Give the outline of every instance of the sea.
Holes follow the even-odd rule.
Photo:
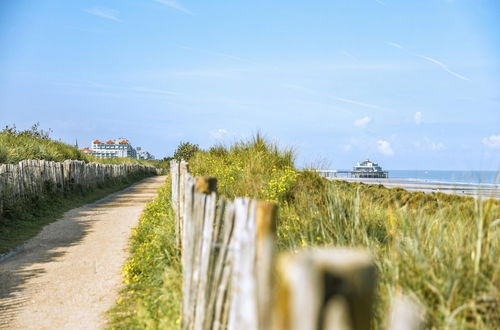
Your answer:
[[[450,184],[471,185],[475,185],[491,187],[500,187],[500,171],[464,171],[428,170],[389,170],[389,177],[395,179],[401,179],[408,182],[438,184]]]

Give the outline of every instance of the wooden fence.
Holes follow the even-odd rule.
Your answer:
[[[282,330],[353,329],[358,330],[371,329],[376,281],[376,271],[369,254],[365,250],[325,248],[309,250],[301,250],[277,256],[275,252],[277,209],[275,204],[243,198],[230,201],[217,194],[217,179],[210,177],[193,177],[189,172],[187,163],[173,160],[171,164],[172,192],[172,204],[176,217],[177,243],[182,250],[183,284],[182,329],[227,329],[258,330],[277,329]],[[387,328],[402,330],[420,329],[422,322],[421,311],[407,299],[398,299],[393,314],[388,320]]]
[[[0,217],[7,208],[24,199],[52,192],[69,192],[75,189],[86,188],[90,188],[99,184],[105,184],[111,180],[123,178],[134,175],[142,176],[157,175],[157,168],[135,164],[107,165],[109,164],[86,163],[82,161],[68,160],[61,163],[57,162],[41,160],[24,160],[16,164],[4,164],[0,165]]]

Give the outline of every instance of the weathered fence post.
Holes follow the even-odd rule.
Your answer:
[[[177,229],[180,233],[179,237],[182,238],[184,234],[185,214],[186,207],[185,203],[188,181],[192,180],[192,177],[189,172],[188,167],[189,169],[188,163],[184,161],[180,161],[179,164],[178,180],[179,184],[178,202],[179,218],[178,224],[179,228]],[[182,239],[180,239],[178,245],[181,249],[182,245]]]
[[[278,270],[280,281],[277,297],[277,307],[275,323],[277,329],[302,330],[336,329],[355,330],[366,330],[371,329],[373,310],[374,291],[376,282],[376,272],[369,255],[364,251],[353,249],[312,249],[284,256],[280,259]]]
[[[274,258],[277,208],[275,204],[265,202],[250,200],[246,198],[237,198],[235,202],[235,225],[231,246],[232,276],[228,329],[269,329],[271,325],[272,283],[272,269]]]
[[[419,304],[408,297],[399,294],[392,298],[391,305],[391,311],[390,311],[387,329],[392,330],[417,330],[424,329],[425,321],[425,310]]]
[[[176,243],[177,247],[181,247],[182,236],[181,235],[180,226],[179,193],[180,195],[179,180],[179,163],[175,160],[171,160],[170,163],[171,190],[171,199],[172,207],[174,212],[176,224],[175,227]]]
[[[207,281],[209,260],[212,248],[212,232],[214,225],[217,198],[216,193],[216,180],[213,178],[205,178],[201,177],[193,178],[187,172],[187,166],[184,175],[184,193],[179,194],[179,197],[184,195],[184,199],[178,198],[181,205],[181,211],[184,207],[183,217],[179,219],[183,224],[181,228],[182,239],[183,290],[183,304],[182,327],[185,329],[202,329],[205,316],[206,301],[209,294],[207,291]],[[181,173],[183,165],[181,162]]]
[[[258,325],[258,329],[271,329],[273,297],[273,269],[275,261],[276,231],[278,214],[278,208],[276,204],[267,202],[259,201],[257,204],[256,216],[257,236],[257,254],[255,270],[257,278],[257,297],[259,321]]]

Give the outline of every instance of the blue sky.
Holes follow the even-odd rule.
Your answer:
[[[19,0],[0,2],[0,124],[25,128],[36,122],[54,131],[53,136],[71,144],[77,138],[82,148],[95,138],[105,139],[126,136],[136,146],[140,146],[160,157],[172,154],[179,141],[191,141],[203,147],[248,138],[259,130],[272,140],[297,149],[299,165],[320,165],[333,168],[347,168],[369,156],[388,169],[500,169],[500,2],[493,0],[449,0],[257,1],[119,0],[110,1]]]

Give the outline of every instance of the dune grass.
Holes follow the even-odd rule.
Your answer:
[[[7,127],[0,131],[0,164],[5,163],[17,163],[22,160],[31,159],[44,160],[62,162],[69,159],[90,162],[108,164],[138,164],[161,167],[161,160],[141,160],[129,158],[121,158],[101,159],[82,152],[75,147],[62,142],[51,139],[48,132],[42,131],[36,123],[31,129],[19,131],[15,127],[11,128]]]
[[[30,196],[28,200],[22,201],[12,206],[8,213],[0,215],[0,253],[7,252],[38,233],[44,225],[57,219],[65,211],[103,197],[108,194],[121,189],[144,177],[135,175],[123,179],[109,180],[105,185],[101,185],[88,189],[80,188],[64,193],[48,193],[43,196]],[[36,123],[31,129],[20,131],[13,127],[7,127],[0,131],[0,164],[9,163],[15,163],[27,159],[35,159],[62,162],[68,159],[109,164],[140,164],[158,167],[162,162],[131,159],[129,158],[99,159],[83,153],[73,146],[51,139],[48,132],[41,130]]]
[[[282,251],[311,246],[333,246],[364,247],[370,251],[379,272],[379,281],[376,327],[382,329],[390,297],[397,292],[403,292],[421,303],[426,308],[430,328],[466,328],[487,329],[500,327],[500,242],[500,200],[482,200],[439,193],[427,194],[420,192],[411,193],[399,188],[389,189],[382,186],[338,181],[330,182],[309,171],[298,171],[293,168],[293,153],[289,150],[281,151],[258,136],[249,143],[240,143],[228,148],[217,147],[208,152],[200,152],[190,161],[190,171],[196,175],[213,175],[219,179],[219,191],[226,196],[246,196],[275,201],[280,207],[278,230],[278,247]]]
[[[293,166],[293,150],[283,150],[267,142],[259,135],[251,141],[237,143],[229,147],[217,146],[207,151],[198,151],[190,161],[190,171],[195,175],[206,175],[218,177],[218,192],[229,197],[245,196],[273,201],[279,204],[278,245],[280,251],[290,251],[301,247],[320,246],[364,247],[370,251],[378,271],[379,281],[374,329],[382,329],[385,325],[385,319],[391,297],[396,293],[402,292],[419,302],[426,310],[428,323],[427,327],[433,329],[500,329],[500,219],[500,200],[482,200],[439,193],[426,194],[419,192],[411,193],[399,188],[389,189],[382,186],[338,181],[331,182],[310,171],[298,171]],[[113,319],[120,329],[132,324],[138,327],[150,324],[176,326],[174,320],[179,320],[180,288],[180,267],[173,237],[174,230],[168,194],[165,190],[154,205],[149,207],[136,231],[145,233],[140,240],[136,233],[132,241],[132,264],[140,264],[139,259],[146,264],[126,273],[136,275],[137,286],[128,285],[121,296],[127,308],[115,307]],[[162,209],[157,218],[151,209]],[[141,251],[138,246],[154,246]]]

